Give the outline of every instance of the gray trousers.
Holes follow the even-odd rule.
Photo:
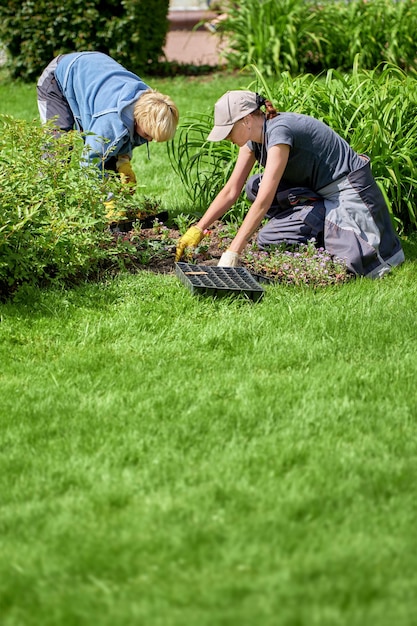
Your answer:
[[[74,117],[67,101],[57,84],[55,77],[55,70],[62,55],[60,55],[52,60],[43,72],[38,81],[37,86],[37,98],[38,106],[41,122],[45,123],[50,120],[54,120],[54,124],[62,131],[67,132],[73,129],[75,124]]]
[[[267,214],[269,221],[258,233],[258,245],[262,248],[269,245],[284,243],[293,244],[304,243],[314,238],[318,245],[323,245],[332,256],[344,260],[348,268],[352,273],[373,278],[382,276],[405,260],[400,241],[393,228],[389,212],[383,195],[371,173],[369,159],[364,157],[364,166],[360,169],[316,192],[305,188],[278,189],[273,203]],[[246,188],[247,197],[253,202],[258,192],[260,177],[259,173],[249,179]]]

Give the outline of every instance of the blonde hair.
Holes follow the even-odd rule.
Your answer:
[[[179,119],[179,113],[177,107],[170,97],[153,90],[148,90],[141,95],[135,104],[134,109],[134,117],[135,121],[145,133],[151,136],[155,141],[159,142],[168,141],[174,137]]]

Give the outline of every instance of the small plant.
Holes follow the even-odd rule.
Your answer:
[[[219,236],[221,240],[229,240],[233,239],[236,235],[240,227],[240,223],[239,223],[234,220],[230,220],[232,221],[225,222],[219,232]]]
[[[210,244],[204,240],[198,245],[194,248],[185,248],[183,256],[181,260],[187,263],[194,264],[199,264],[212,258],[209,252]]]
[[[179,231],[181,235],[185,234],[185,233],[188,229],[195,221],[195,217],[193,216],[187,215],[183,213],[180,213],[180,214],[173,218],[173,222],[178,226]]]
[[[166,233],[169,233],[169,230],[159,218],[155,218],[152,225],[152,230],[153,234],[157,235],[161,235],[161,239],[165,238]]]
[[[142,219],[155,217],[160,210],[160,201],[155,198],[151,198],[147,196],[139,197],[134,196],[134,201],[136,204],[136,209],[137,215]]]
[[[173,246],[172,242],[153,239],[141,239],[134,247],[133,258],[137,259],[141,265],[148,265],[155,260],[162,260],[168,258],[172,258],[173,254]]]
[[[140,265],[145,266],[151,263],[159,262],[170,259],[173,261],[177,239],[172,237],[170,229],[158,219],[155,219],[150,229],[144,229],[140,222],[135,222],[129,236],[129,240],[132,246],[129,250],[129,263],[135,265],[137,261]]]

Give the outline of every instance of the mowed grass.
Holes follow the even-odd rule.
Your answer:
[[[98,285],[85,285],[71,291],[35,291],[0,307],[1,423],[0,613],[3,625],[212,625],[324,625],[413,624],[417,586],[415,543],[417,448],[416,338],[417,286],[414,260],[381,282],[362,281],[321,291],[268,285],[264,300],[255,304],[241,299],[216,300],[192,296],[174,276],[157,276],[146,272]]]
[[[0,304],[0,620],[2,626],[365,626],[410,626],[415,623],[417,584],[416,518],[417,514],[417,396],[416,387],[417,241],[404,241],[407,262],[382,281],[357,280],[349,284],[321,289],[266,286],[265,298],[256,304],[239,298],[214,300],[191,295],[175,276],[143,272],[70,289],[24,289],[13,302]],[[207,82],[206,102],[217,99]],[[166,160],[161,181],[169,170]]]

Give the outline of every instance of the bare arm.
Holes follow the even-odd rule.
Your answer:
[[[240,148],[236,164],[230,177],[226,184],[213,201],[204,215],[196,225],[202,230],[204,230],[212,225],[218,219],[225,214],[228,209],[231,208],[239,196],[253,166],[255,162],[255,157],[253,152],[245,145]]]
[[[256,199],[247,214],[236,236],[230,245],[229,250],[240,254],[247,244],[249,239],[258,227],[271,205],[278,186],[288,162],[290,147],[284,144],[280,144],[270,148],[268,152],[267,160],[265,169]]]

